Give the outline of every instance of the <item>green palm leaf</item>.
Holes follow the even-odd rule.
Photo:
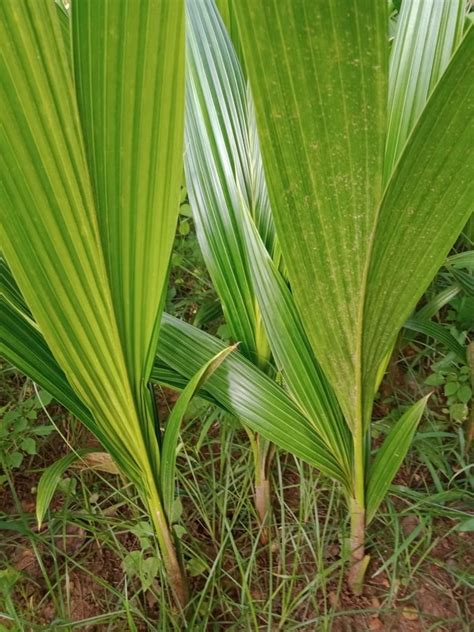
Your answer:
[[[75,84],[88,164],[91,175],[101,239],[118,326],[130,379],[137,398],[151,370],[158,336],[164,290],[177,219],[182,171],[182,157],[184,102],[184,20],[182,3],[145,0],[138,8],[129,2],[101,2],[82,0],[72,5],[72,30]]]
[[[2,167],[10,176],[2,186],[3,248],[14,277],[56,363],[93,420],[91,427],[127,475],[137,486],[154,522],[166,567],[179,605],[186,602],[186,589],[161,506],[159,483],[159,449],[150,394],[147,388],[156,347],[178,205],[181,178],[184,95],[184,19],[182,2],[148,0],[139,4],[85,1],[73,4],[71,49],[66,36],[67,17],[51,3],[7,1],[1,5],[3,47],[1,61],[3,102]],[[31,367],[39,369],[37,358],[28,357]]]
[[[363,284],[377,208],[382,192],[382,169],[386,126],[387,54],[385,4],[378,2],[348,2],[342,12],[338,2],[315,3],[284,1],[261,3],[244,0],[235,5],[245,57],[255,101],[266,175],[272,207],[293,292],[308,336],[325,372],[335,389],[347,419],[354,427],[362,380],[359,369],[361,316],[364,298]]]
[[[290,451],[334,478],[346,484],[346,480],[332,454],[319,439],[311,425],[284,391],[278,385],[239,354],[233,354],[207,380],[202,395],[268,438],[273,437],[279,446]],[[74,394],[61,369],[53,357],[36,325],[28,315],[27,310],[14,307],[5,288],[14,284],[7,266],[3,265],[2,274],[0,345],[1,355],[47,390],[95,433],[108,450],[109,446],[86,409]],[[152,380],[180,390],[184,389],[189,380],[216,356],[225,351],[225,343],[165,313],[162,320],[158,353],[152,372]],[[117,455],[111,450],[115,460]]]
[[[355,429],[370,416],[377,371],[397,332],[442,262],[469,213],[469,201],[472,197],[468,163],[462,158],[472,142],[465,129],[472,85],[467,79],[474,59],[472,29],[466,36],[430,100],[408,144],[382,200],[382,143],[384,136],[386,75],[383,2],[348,3],[347,11],[338,11],[335,2],[307,4],[302,2],[256,3],[243,2],[236,5],[247,62],[254,90],[270,195],[289,275],[309,338],[337,393],[348,420]],[[447,199],[451,202],[449,216],[444,211]],[[342,107],[334,100],[342,98]]]
[[[212,1],[187,3],[188,31],[188,60],[186,108],[186,166],[188,189],[203,253],[236,339],[246,342],[246,355],[262,367],[262,358],[258,342],[267,337],[277,366],[296,401],[327,445],[336,455],[349,480],[350,476],[350,435],[331,391],[314,358],[286,283],[278,268],[279,256],[256,133],[253,106],[238,60],[213,3]],[[247,334],[247,322],[254,338]],[[265,335],[260,332],[262,321]]]
[[[207,0],[203,2],[187,2],[187,11],[186,145],[185,161],[187,186],[200,245],[206,264],[222,303],[224,313],[234,338],[241,343],[241,350],[248,358],[265,367],[269,357],[268,344],[261,328],[261,317],[254,295],[248,261],[243,254],[244,247],[241,224],[236,209],[240,209],[240,198],[244,196],[268,248],[272,252],[275,247],[275,232],[262,172],[262,166],[252,118],[253,112],[245,80],[214,5]]]
[[[127,419],[136,416],[111,301],[99,239],[93,196],[83,150],[80,127],[73,91],[72,79],[53,4],[4,2],[1,7],[3,51],[1,61],[4,130],[2,136],[2,168],[10,177],[4,180],[2,195],[3,248],[27,302],[51,350],[65,372],[68,380],[89,409],[93,409],[100,424],[120,425],[121,436],[115,440],[127,454],[130,446],[138,445],[133,423],[127,423]]]
[[[323,3],[286,0],[258,3],[243,0],[235,5],[246,64],[254,96],[265,170],[271,204],[292,291],[312,348],[337,396],[354,436],[352,523],[352,548],[355,564],[349,580],[357,591],[367,562],[363,545],[365,522],[365,470],[372,404],[381,373],[401,328],[440,266],[472,211],[473,185],[467,155],[472,144],[473,98],[474,32],[469,29],[445,72],[446,61],[456,44],[459,21],[458,2],[453,20],[434,14],[432,20],[423,13],[438,41],[430,44],[432,53],[419,64],[415,39],[404,38],[405,60],[400,60],[399,77],[392,74],[391,85],[400,94],[414,86],[410,71],[430,78],[424,90],[413,100],[408,93],[406,110],[396,113],[398,98],[391,102],[390,116],[397,114],[409,137],[400,155],[400,147],[392,152],[387,185],[384,180],[385,145],[391,152],[398,123],[389,132],[387,92],[388,75],[385,4],[371,0],[345,2],[343,11],[336,0]],[[411,20],[419,5],[405,3]],[[432,89],[430,100],[419,114]]]
[[[394,171],[381,204],[373,240],[373,249],[367,276],[367,284],[364,314],[365,321],[362,362],[365,379],[369,386],[375,383],[374,376],[383,356],[389,349],[395,337],[417,302],[442,264],[472,211],[474,196],[474,185],[466,156],[471,148],[474,135],[472,125],[474,110],[474,87],[470,78],[474,69],[474,29],[471,27],[456,52],[449,66],[434,91]],[[365,394],[364,409],[366,418],[370,414],[372,399],[368,389]],[[391,290],[380,291],[383,287]]]
[[[400,10],[396,35],[390,57],[388,106],[389,113],[384,169],[386,181],[388,180],[410,134],[436,84],[444,72],[454,51],[461,41],[465,11],[465,0],[455,0],[448,2],[441,0],[420,0],[416,2],[403,2]]]

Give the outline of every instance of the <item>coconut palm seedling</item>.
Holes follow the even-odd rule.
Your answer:
[[[378,2],[318,3],[284,1],[260,3],[245,0],[235,4],[244,56],[255,101],[258,128],[271,207],[294,299],[311,347],[340,404],[350,438],[350,460],[343,465],[351,469],[347,483],[350,493],[352,567],[349,580],[357,592],[368,560],[364,550],[365,533],[407,449],[426,400],[420,400],[400,419],[372,459],[370,449],[370,424],[373,401],[396,336],[442,262],[472,212],[473,187],[465,154],[472,148],[473,86],[469,78],[473,66],[474,33],[470,27],[421,113],[413,106],[414,125],[410,122],[404,138],[393,123],[404,103],[397,100],[404,89],[414,88],[407,77],[389,87],[386,5]],[[419,10],[417,28],[420,35],[428,13]],[[422,3],[404,3],[409,14]],[[397,43],[395,39],[392,64],[396,63]]]
[[[467,127],[472,119],[472,88],[466,80],[472,70],[473,31],[468,32],[404,146],[385,185],[381,185],[387,130],[387,34],[384,2],[345,3],[343,13],[337,2],[313,3],[282,1],[275,3],[236,2],[242,45],[255,99],[260,140],[272,214],[258,214],[254,185],[241,187],[251,170],[225,191],[237,193],[240,206],[232,200],[232,218],[239,245],[247,258],[245,269],[271,352],[283,384],[277,383],[240,353],[230,355],[207,380],[202,394],[242,420],[251,429],[340,482],[351,508],[353,561],[352,586],[358,589],[366,559],[363,549],[364,534],[403,459],[424,406],[422,399],[402,416],[373,458],[370,453],[370,411],[375,391],[396,336],[419,297],[442,262],[469,214],[470,182],[465,152],[471,145]],[[7,267],[3,265],[2,353],[78,414],[90,412],[73,391],[49,345],[51,332],[41,326],[42,312],[34,313],[35,323],[18,292]],[[220,341],[164,314],[161,323],[158,351],[152,369],[152,379],[178,388],[225,347]],[[208,146],[210,130],[222,153],[210,152],[203,155],[214,166],[230,148],[223,139],[223,128],[200,123],[195,153]],[[256,217],[274,218],[285,266],[265,240]],[[227,99],[229,110],[233,100],[225,74],[213,74],[216,85],[211,91],[214,109],[218,98]],[[28,301],[33,290],[24,279],[20,286]],[[216,170],[211,175],[237,180],[233,171],[223,174]],[[206,116],[201,99],[195,108],[198,116]],[[206,182],[207,170],[203,170],[196,191]],[[247,112],[243,113],[244,129],[251,129]],[[6,251],[11,268],[21,267]],[[210,5],[200,2],[203,19]],[[234,166],[234,161],[222,160],[222,164]]]
[[[370,421],[374,397],[398,334],[404,323],[413,329],[425,327],[420,321],[407,319],[469,217],[472,187],[463,154],[470,145],[468,108],[472,108],[472,88],[467,78],[472,63],[473,33],[468,31],[442,80],[437,84],[460,40],[463,26],[463,3],[404,3],[390,60],[385,3],[366,2],[345,4],[296,1],[259,3],[247,1],[225,6],[239,22],[238,49],[242,48],[255,102],[265,175],[262,170],[252,103],[238,59],[212,2],[188,2],[188,46],[186,96],[186,176],[203,253],[233,330],[250,341],[248,355],[258,365],[258,348],[252,340],[262,341],[264,362],[273,361],[289,393],[322,442],[317,466],[343,484],[350,510],[352,565],[348,581],[358,593],[369,558],[364,549],[365,533],[407,451],[426,402],[425,397],[404,413],[373,458],[370,447]]]
[[[182,134],[184,123],[184,39],[182,3],[152,0],[138,4],[80,0],[74,4],[71,18],[51,2],[2,2],[2,162],[2,255],[0,259],[0,351],[4,357],[48,391],[95,434],[127,479],[136,484],[155,528],[167,576],[179,606],[186,605],[187,586],[172,523],[175,461],[178,429],[187,401],[230,351],[221,342],[169,316],[161,317],[169,255],[175,230],[182,173]],[[312,463],[313,440],[306,440],[312,430],[287,395],[249,362],[235,354],[235,362],[227,362],[203,394],[265,437],[272,436],[283,446],[291,428],[290,449]],[[184,391],[163,432],[158,426],[148,385],[150,378]],[[41,482],[37,510],[38,522],[42,521],[59,475],[80,454],[73,454],[47,471]],[[156,339],[160,340],[160,362],[155,359]]]
[[[2,311],[8,305],[29,324],[30,337],[16,341],[7,320],[1,344],[23,358],[19,365],[35,365],[41,383],[50,383],[52,392],[65,390],[62,400],[87,425],[113,457],[123,474],[136,485],[154,525],[166,574],[179,607],[187,604],[187,583],[171,523],[177,439],[180,421],[190,396],[227,353],[228,349],[201,368],[189,383],[171,415],[164,433],[160,432],[148,383],[153,365],[166,287],[169,261],[176,225],[182,169],[184,110],[184,14],[182,1],[147,0],[140,3],[79,0],[73,4],[71,19],[54,2],[6,1],[0,6],[2,39],[2,249],[14,277],[2,261],[4,273]]]
[[[209,2],[195,2],[191,0],[186,4],[187,26],[185,145],[185,169],[188,192],[201,251],[218,295],[232,339],[240,341],[240,352],[266,374],[277,375],[259,306],[252,288],[249,266],[235,213],[240,207],[240,196],[245,194],[256,215],[255,220],[261,229],[267,249],[276,265],[281,260],[265,187],[253,113],[246,83],[215,6]],[[261,542],[268,542],[271,510],[270,469],[274,446],[259,434],[245,426],[253,452],[256,513],[261,526]],[[230,77],[230,67],[234,72]]]

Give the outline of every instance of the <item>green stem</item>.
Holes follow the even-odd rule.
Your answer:
[[[350,538],[351,558],[351,566],[348,575],[348,583],[353,593],[357,595],[362,593],[365,572],[370,558],[365,553],[365,447],[362,419],[362,414],[360,414],[354,430],[354,468],[353,475],[354,489],[353,496],[350,501],[351,534]]]
[[[164,514],[161,502],[155,488],[151,487],[147,505],[155,527],[156,535],[160,549],[163,563],[168,581],[173,593],[176,603],[180,609],[184,609],[188,602],[189,594],[186,577],[182,566],[179,561],[173,537],[170,531],[167,519]]]

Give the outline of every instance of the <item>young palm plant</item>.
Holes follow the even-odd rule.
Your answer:
[[[244,77],[224,33],[217,11],[212,4],[189,1],[187,7],[186,103],[185,132],[186,142],[185,167],[187,187],[197,234],[203,256],[219,298],[233,339],[240,341],[240,352],[265,373],[276,376],[276,372],[258,303],[255,298],[244,244],[234,212],[240,208],[240,196],[244,194],[253,210],[267,249],[277,265],[280,257],[266,189],[263,185],[263,175],[253,113]],[[269,473],[274,446],[257,433],[245,426],[253,452],[255,479],[255,507],[260,524],[262,544],[268,542],[271,506],[270,478]],[[228,78],[230,68],[233,72],[227,85],[213,77]],[[231,97],[227,108],[226,96]]]
[[[247,66],[254,75],[263,131],[263,148],[268,154],[267,175],[274,194],[272,209],[280,229],[283,254],[295,296],[287,287],[274,229],[256,135],[252,103],[239,62],[212,1],[187,3],[188,31],[186,102],[186,168],[189,192],[204,256],[234,332],[243,331],[252,319],[263,328],[277,369],[292,397],[338,463],[351,511],[353,564],[349,580],[357,592],[369,559],[364,552],[365,527],[372,519],[406,453],[427,398],[417,403],[401,418],[371,464],[370,459],[370,417],[373,399],[397,334],[403,322],[415,331],[432,328],[418,319],[405,320],[455,238],[468,212],[466,196],[459,204],[458,213],[431,244],[431,259],[417,269],[410,293],[389,296],[382,272],[389,282],[403,276],[391,266],[384,248],[409,248],[408,235],[424,239],[426,209],[412,187],[405,199],[404,223],[397,214],[400,193],[410,182],[407,170],[395,179],[387,201],[381,198],[384,182],[389,182],[406,142],[431,93],[462,36],[463,3],[404,3],[388,71],[388,43],[385,11],[368,6],[350,11],[351,21],[328,8],[312,7],[302,1],[268,8],[234,5],[241,22],[241,42],[232,30],[238,49],[249,47]],[[363,60],[371,69],[368,94],[361,74],[352,70]],[[381,317],[385,303],[397,306],[386,332]],[[367,47],[359,50],[357,20],[367,25]],[[424,146],[425,163],[444,148]],[[431,220],[433,233],[442,211],[440,206]],[[417,161],[414,147],[405,159],[408,165]],[[277,61],[286,50],[287,67],[279,68]],[[437,108],[447,108],[443,100],[450,88],[444,88]],[[380,117],[368,125],[368,107]],[[438,113],[437,109],[425,125],[427,134]],[[339,101],[349,108],[336,117]],[[377,148],[382,142],[379,159],[370,165]],[[467,72],[465,53],[459,73]],[[226,17],[232,16],[232,5],[226,4]],[[335,164],[333,153],[347,158]],[[326,365],[323,374],[314,357]],[[345,420],[333,396],[336,391]],[[459,175],[458,187],[462,189],[464,173]],[[413,203],[419,216],[411,217]],[[273,45],[274,31],[280,36]],[[372,347],[378,354],[374,364]],[[364,350],[370,340],[370,354]]]
[[[374,397],[397,335],[448,252],[472,211],[473,187],[465,155],[472,146],[472,81],[474,34],[470,27],[440,81],[436,82],[451,52],[442,55],[435,47],[427,85],[410,81],[410,71],[389,80],[386,4],[372,1],[345,3],[343,11],[338,2],[310,3],[302,0],[259,3],[244,0],[235,5],[244,57],[254,95],[262,154],[272,210],[294,300],[312,348],[341,406],[351,439],[350,493],[352,566],[349,582],[358,592],[368,560],[364,550],[365,531],[406,451],[426,398],[417,403],[398,421],[372,461],[370,451],[370,422]],[[414,19],[417,37],[425,42],[408,53],[417,58],[433,45],[423,25],[434,20],[446,34],[446,14],[454,6],[453,39],[463,23],[458,3],[407,3],[402,15],[392,55],[392,69],[403,65],[403,37],[411,37],[405,21]],[[405,104],[412,118],[406,117]]]
[[[123,474],[136,485],[154,525],[165,570],[178,605],[185,606],[187,587],[170,520],[176,444],[181,410],[210,367],[204,367],[189,387],[161,438],[148,385],[156,348],[178,210],[182,165],[184,106],[184,17],[182,1],[145,0],[141,4],[85,0],[73,3],[71,19],[53,2],[7,0],[0,6],[2,41],[1,71],[2,81],[2,248],[21,294],[11,281],[4,290],[31,325],[31,338],[21,341],[24,355],[45,374],[39,381],[60,380],[68,393],[65,402],[90,428],[113,457]],[[41,344],[60,366],[58,378],[48,360],[42,366]],[[12,331],[7,326],[4,344],[12,347]]]
[[[208,49],[206,62],[213,72],[209,87],[210,106],[203,107],[199,85],[204,73],[194,71],[192,79],[197,88],[196,118],[215,112],[223,125],[209,118],[197,126],[200,137],[190,138],[198,169],[196,191],[204,185],[238,196],[226,201],[228,215],[216,208],[222,218],[230,217],[239,251],[245,255],[245,279],[262,320],[273,361],[281,376],[278,383],[240,354],[231,354],[207,380],[202,394],[238,418],[254,432],[303,459],[341,483],[352,509],[354,570],[351,583],[357,589],[364,564],[363,536],[407,451],[425,401],[420,401],[401,417],[373,459],[370,454],[370,412],[358,426],[349,413],[354,399],[369,407],[397,333],[444,258],[468,214],[469,176],[465,153],[471,142],[465,128],[472,121],[472,89],[466,81],[472,65],[473,36],[468,32],[403,149],[376,210],[365,204],[376,197],[370,185],[383,179],[380,144],[386,145],[386,113],[355,106],[388,103],[378,82],[386,85],[386,66],[374,69],[370,55],[387,45],[384,9],[373,3],[349,3],[342,16],[335,2],[322,4],[284,1],[262,5],[222,3],[240,56],[243,47],[251,80],[258,77],[265,89],[254,85],[262,148],[273,214],[258,209],[259,196],[253,169],[238,170],[249,151],[251,165],[258,165],[258,147],[252,125],[252,104],[241,95],[236,101],[244,110],[226,120],[232,108],[232,82],[236,60],[212,3],[199,1],[200,37],[209,37],[225,61],[221,64]],[[48,346],[49,340],[27,309],[7,266],[2,262],[2,354],[47,389],[61,402],[101,431],[71,386]],[[150,377],[177,389],[224,348],[223,343],[165,314],[161,322],[158,352]],[[274,214],[286,268],[281,265],[257,217],[273,221]],[[352,307],[362,304],[364,317],[357,327],[359,353],[348,363],[347,350],[353,331],[347,327],[361,314]],[[366,118],[379,120],[378,144],[371,144],[373,129]],[[235,138],[245,145],[237,156],[225,157],[237,147],[226,140]],[[332,373],[330,348],[332,343],[341,375]],[[241,22],[242,47],[235,27],[233,5]],[[370,249],[363,248],[362,229],[372,237]],[[326,330],[329,342],[320,349],[316,339]],[[365,270],[358,295],[355,271]],[[324,108],[314,106],[314,96],[324,97]],[[444,204],[450,204],[451,214],[445,217]],[[289,290],[287,273],[296,297]],[[222,174],[219,164],[230,170]],[[346,123],[354,135],[346,134]]]

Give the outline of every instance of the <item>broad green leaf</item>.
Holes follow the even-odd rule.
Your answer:
[[[474,137],[474,84],[470,79],[474,72],[474,28],[471,27],[456,52],[451,62],[434,91],[394,171],[380,206],[367,278],[362,347],[362,372],[368,390],[374,383],[378,365],[386,352],[390,349],[398,332],[443,262],[473,209],[474,185],[469,162],[466,158],[472,148]],[[369,418],[372,401],[370,391],[366,390],[364,400],[365,419]]]
[[[39,529],[41,529],[42,523],[61,478],[68,468],[77,460],[90,453],[96,450],[93,448],[84,448],[67,454],[50,465],[43,471],[38,483],[36,499],[36,517]]]
[[[387,181],[416,122],[423,110],[430,94],[445,70],[454,51],[461,41],[466,3],[462,0],[416,0],[402,3],[398,21],[398,27],[390,55],[388,103],[389,113],[384,170]]]
[[[93,417],[98,432],[119,465],[133,464],[123,472],[135,483],[150,512],[177,602],[183,607],[188,593],[163,514],[159,494],[159,448],[151,398],[147,385],[153,364],[178,208],[182,172],[184,87],[184,18],[182,1],[148,0],[138,3],[83,0],[72,5],[70,51],[65,33],[68,23],[52,2],[8,1],[0,6],[2,47],[1,67],[3,103],[2,168],[10,177],[3,182],[2,205],[3,249],[16,281],[48,346],[67,379]]]
[[[366,501],[366,519],[367,525],[371,522],[380,504],[384,498],[393,479],[400,467],[412,442],[415,431],[425,408],[429,395],[420,400],[410,407],[394,425],[378,450],[374,461],[369,469],[367,482]]]
[[[262,365],[258,342],[258,330],[262,322],[278,368],[282,373],[289,390],[302,410],[350,477],[350,435],[329,386],[316,362],[304,332],[289,289],[278,268],[278,250],[275,246],[274,229],[263,172],[252,103],[235,53],[213,3],[207,0],[203,2],[189,1],[187,5],[188,28],[188,50],[186,112],[186,169],[189,195],[197,226],[199,241],[236,339],[246,342],[246,355],[258,365]],[[254,339],[246,333],[246,323],[250,324]]]
[[[273,0],[266,3],[242,0],[235,4],[245,58],[256,106],[258,127],[271,203],[293,293],[312,346],[335,390],[349,423],[356,424],[362,381],[360,365],[365,279],[378,203],[382,194],[382,172],[386,125],[388,60],[386,3],[366,0],[345,2],[343,11],[338,1],[306,2],[299,0]]]
[[[100,236],[122,346],[129,377],[145,436],[153,434],[152,406],[146,386],[154,359],[168,274],[168,266],[177,222],[182,174],[182,157],[184,118],[184,10],[182,1],[143,0],[139,3],[83,0],[72,4],[72,32],[75,87],[98,218]],[[157,448],[151,440],[151,453]]]
[[[347,487],[347,479],[335,457],[315,431],[313,426],[303,415],[283,389],[261,371],[255,367],[238,352],[227,357],[223,363],[207,380],[205,390],[226,410],[239,419],[242,423],[283,449],[287,450],[339,481]],[[209,335],[177,319],[165,314],[163,318],[157,353],[159,360],[189,379],[208,361],[225,348],[225,344]],[[156,378],[161,374],[158,369]],[[152,379],[156,376],[153,371]]]
[[[17,282],[53,354],[79,396],[102,424],[118,429],[117,440],[125,454],[138,443],[133,401],[112,305],[97,227],[96,214],[83,148],[72,79],[53,3],[7,1],[0,5],[2,50],[0,61],[3,129],[1,138],[2,170],[10,176],[3,180],[1,213],[2,229],[2,245]]]
[[[188,383],[175,404],[166,423],[166,430],[164,434],[162,448],[160,475],[162,499],[165,512],[167,516],[171,516],[175,493],[176,453],[181,423],[192,398],[197,394],[207,380],[231,352],[235,350],[237,345],[222,350],[201,367]]]
[[[54,3],[14,2],[9,0],[0,6],[2,42],[2,97],[6,106],[3,118],[2,167],[9,175],[2,188],[2,247],[15,278],[46,343],[71,386],[92,415],[96,433],[127,476],[136,484],[154,522],[163,557],[180,605],[186,600],[186,590],[162,511],[158,490],[159,450],[150,395],[145,386],[151,372],[178,205],[182,155],[184,68],[183,3],[152,0],[141,3],[75,3],[72,18],[73,80],[66,43]]]
[[[471,28],[433,93],[408,142],[382,198],[382,152],[379,147],[385,136],[386,85],[384,3],[368,2],[346,4],[346,11],[337,10],[336,2],[306,4],[297,0],[265,3],[238,2],[236,6],[246,60],[254,92],[266,174],[279,237],[295,297],[315,352],[333,385],[349,422],[356,428],[369,421],[379,367],[394,343],[395,337],[439,267],[471,211],[472,181],[466,156],[472,143],[472,66],[474,58]]]

